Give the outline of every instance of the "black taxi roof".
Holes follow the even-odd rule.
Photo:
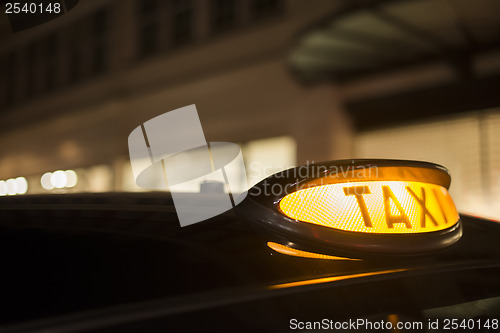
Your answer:
[[[127,328],[149,321],[182,326],[187,318],[200,316],[212,323],[224,317],[225,324],[259,318],[273,321],[298,314],[314,316],[328,308],[333,309],[336,316],[368,315],[381,312],[394,312],[396,308],[408,312],[415,310],[500,295],[500,287],[497,282],[500,271],[499,223],[462,214],[463,237],[456,245],[426,255],[360,260],[326,260],[295,257],[277,253],[267,246],[269,236],[253,228],[252,223],[231,211],[209,220],[187,227],[179,226],[170,195],[166,193],[107,193],[97,194],[31,195],[1,198],[0,243],[3,271],[0,278],[3,287],[0,317],[1,327],[8,332],[42,330],[49,327],[64,330]],[[454,293],[454,289],[467,291]]]

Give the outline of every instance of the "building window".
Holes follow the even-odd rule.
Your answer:
[[[140,17],[139,20],[139,53],[141,57],[147,57],[156,54],[160,48],[160,3],[156,0],[144,0],[142,1],[138,1]]]
[[[147,56],[152,55],[157,53],[159,49],[159,25],[153,22],[144,26],[141,30],[141,34],[140,38],[141,42],[141,56]]]
[[[138,20],[138,57],[145,58],[174,47],[186,44],[192,41],[193,37],[194,4],[194,0],[152,0],[138,1],[138,11],[139,15]]]
[[[278,14],[282,11],[283,7],[282,1],[278,0],[252,0],[251,4],[251,8],[252,18],[257,20],[266,18],[274,16]]]
[[[93,51],[92,58],[91,70],[92,74],[99,74],[105,72],[108,66],[108,46],[107,48],[108,42],[107,34],[108,28],[108,10],[102,9],[93,15],[92,22],[92,47]]]
[[[154,14],[157,10],[159,6],[158,0],[143,0],[139,1],[140,6],[140,10],[143,15],[145,15]]]
[[[176,45],[181,45],[191,41],[192,37],[192,13],[189,11],[185,11],[178,13],[174,16],[173,37],[173,43]]]
[[[46,43],[46,56],[45,89],[48,93],[52,91],[57,87],[57,79],[59,71],[58,68],[59,44],[59,40],[57,34],[52,34],[47,37]]]
[[[172,25],[171,29],[172,33],[172,44],[176,46],[185,44],[191,41],[193,37],[193,12],[194,12],[193,8],[192,1],[188,0],[174,0],[171,2],[172,18]]]
[[[235,15],[236,9],[234,0],[213,0],[212,13],[212,24],[214,32],[220,32],[225,31],[234,27],[235,23]]]
[[[68,44],[69,67],[68,76],[68,83],[75,83],[79,82],[82,77],[83,65],[83,61],[82,52],[85,50],[82,48],[82,44],[86,44],[84,39],[83,32],[83,27],[80,23],[76,23],[70,30],[68,37],[69,37]]]
[[[10,53],[7,57],[6,80],[5,105],[8,106],[12,105],[15,101],[16,87],[16,61],[14,53]]]
[[[15,51],[14,55],[13,64],[14,71],[13,72],[13,104],[17,104],[24,100],[24,94],[25,86],[24,81],[26,69],[25,66],[26,53],[23,48]]]
[[[8,77],[7,56],[2,56],[0,59],[0,67],[3,73],[6,73],[2,76],[0,76],[0,106],[3,107],[7,106],[7,99],[8,87],[7,87],[9,79]]]
[[[25,62],[25,98],[30,99],[35,95],[36,75],[37,50],[35,43],[31,43],[26,49]]]
[[[109,16],[109,9],[100,9],[81,21],[77,22],[70,28],[68,36],[68,52],[69,64],[68,83],[76,83],[93,76],[104,73],[108,66]]]

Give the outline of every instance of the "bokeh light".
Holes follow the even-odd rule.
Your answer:
[[[54,186],[51,181],[52,173],[53,172],[48,172],[44,174],[43,174],[41,178],[41,184],[44,189],[49,190],[53,189],[54,187]]]
[[[75,187],[78,181],[78,177],[75,171],[71,170],[66,170],[65,172],[67,180],[66,187]]]
[[[66,186],[68,181],[67,176],[65,172],[61,170],[57,170],[52,174],[50,179],[52,184],[55,188],[62,188]]]
[[[17,194],[24,194],[27,192],[28,188],[28,183],[25,177],[19,177],[15,179],[15,190]]]

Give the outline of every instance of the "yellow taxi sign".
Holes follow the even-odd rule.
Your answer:
[[[433,232],[448,228],[459,220],[458,213],[446,188],[440,185],[409,181],[369,181],[367,182],[358,182],[321,185],[299,190],[283,197],[279,204],[279,208],[286,216],[296,220],[315,224],[344,231],[370,233],[389,234],[401,234]]]
[[[452,179],[445,167],[436,164],[418,161],[361,159],[332,161],[310,164],[282,171],[263,180],[251,188],[248,196],[237,208],[237,212],[252,221],[254,226],[270,236],[268,240],[295,249],[294,255],[310,257],[310,253],[347,257],[363,258],[378,255],[423,254],[452,245],[460,239],[462,232],[460,217],[448,191]],[[291,255],[290,250],[275,246],[274,250]]]

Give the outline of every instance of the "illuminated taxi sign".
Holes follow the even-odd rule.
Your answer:
[[[426,162],[393,160],[341,160],[308,165],[286,170],[268,177],[251,188],[247,197],[237,208],[238,213],[250,220],[268,236],[268,241],[283,244],[298,251],[343,257],[362,258],[371,256],[425,253],[452,245],[461,238],[462,228],[459,215],[448,192],[451,180],[449,173],[444,167]]]
[[[303,189],[287,195],[280,201],[279,208],[288,217],[301,221],[346,231],[370,233],[395,234],[432,232],[446,229],[458,221],[459,216],[447,189],[438,185],[419,182],[385,181],[373,181],[369,182],[345,183],[322,185]]]

